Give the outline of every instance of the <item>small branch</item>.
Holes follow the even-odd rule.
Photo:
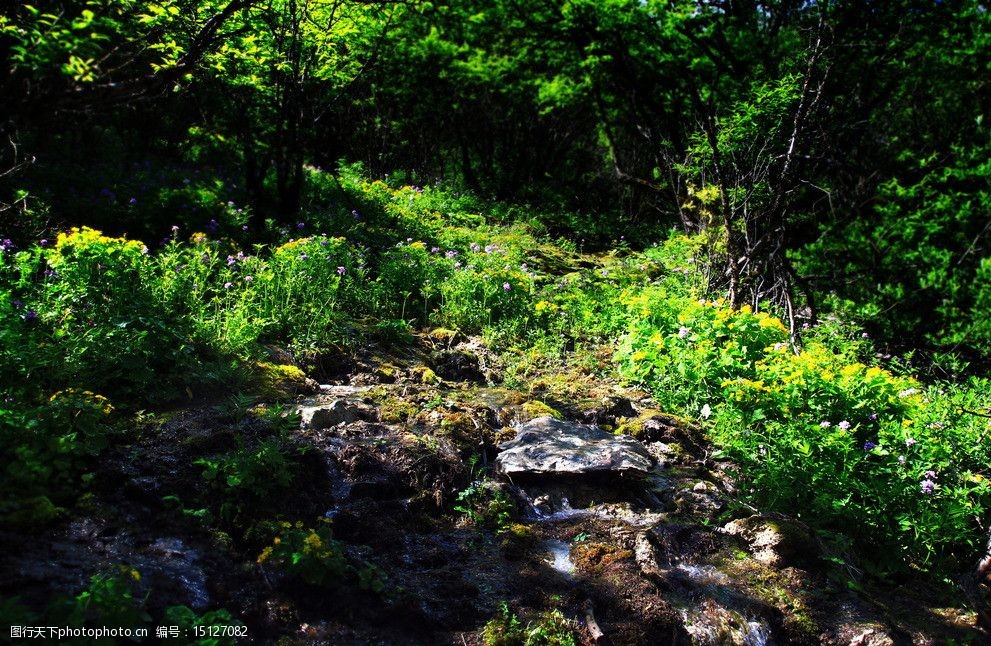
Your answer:
[[[583,609],[586,624],[593,642],[598,645],[603,645],[611,643],[599,626],[595,618],[594,613],[593,605],[590,599],[584,602]]]

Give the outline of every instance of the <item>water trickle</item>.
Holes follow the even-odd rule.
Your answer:
[[[547,561],[550,566],[556,571],[569,578],[573,577],[575,570],[575,566],[571,559],[570,550],[570,544],[560,540],[553,539],[545,541],[543,545],[549,553],[550,557]]]

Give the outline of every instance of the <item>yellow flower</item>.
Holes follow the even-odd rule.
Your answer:
[[[272,554],[272,547],[267,547],[258,555],[256,562],[260,564],[264,563]]]

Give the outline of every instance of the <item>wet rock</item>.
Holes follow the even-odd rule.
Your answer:
[[[548,417],[539,417],[521,426],[515,438],[499,445],[501,452],[495,461],[496,471],[508,475],[569,475],[621,473],[647,473],[653,465],[653,459],[644,446],[632,438],[612,435],[595,426],[567,422]]]
[[[638,412],[631,400],[625,397],[615,396],[608,396],[602,399],[602,413],[607,416],[614,418],[629,418],[636,417]]]
[[[678,513],[687,516],[697,518],[711,518],[724,509],[725,503],[719,492],[712,487],[707,487],[703,489],[696,489],[693,485],[691,489],[679,491],[674,497],[674,503]]]
[[[174,603],[182,603],[198,611],[206,609],[210,603],[210,596],[207,590],[207,579],[204,571],[199,565],[200,557],[198,551],[187,546],[180,538],[164,537],[158,539],[144,549],[141,554],[132,559],[135,565],[144,577],[143,583],[153,587],[159,596],[170,600]]]
[[[818,551],[811,530],[805,525],[795,520],[756,515],[750,517],[733,521],[727,524],[722,530],[727,534],[741,537],[746,543],[748,549],[756,560],[770,567],[779,568],[805,565],[815,558]]]
[[[320,429],[331,428],[341,424],[353,423],[362,420],[374,420],[375,410],[369,406],[343,400],[336,400],[328,405],[305,406],[300,409],[302,428]]]
[[[891,636],[881,628],[870,627],[862,630],[858,630],[850,637],[849,646],[892,646],[896,643]]]
[[[445,380],[481,383],[485,381],[478,356],[471,352],[459,350],[443,350],[434,352],[430,356],[430,363],[435,373]]]
[[[151,476],[137,476],[129,479],[125,485],[125,491],[129,497],[144,504],[156,505],[161,502],[162,490],[161,482],[158,478]]]

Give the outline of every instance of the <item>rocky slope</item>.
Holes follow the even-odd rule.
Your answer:
[[[323,358],[313,369],[321,384],[290,379],[261,396],[172,411],[145,425],[136,443],[118,449],[115,459],[96,466],[93,493],[59,525],[35,536],[0,530],[2,593],[17,594],[28,607],[43,608],[54,594],[76,595],[91,574],[124,564],[140,573],[139,591],[152,618],[178,603],[199,612],[223,606],[247,626],[250,643],[443,644],[497,643],[498,618],[515,615],[530,623],[556,608],[578,642],[602,644],[876,644],[978,642],[973,617],[925,585],[873,583],[799,521],[751,509],[737,499],[731,465],[715,459],[700,430],[688,422],[655,410],[646,394],[622,388],[589,366],[550,366],[519,389],[503,386],[500,359],[476,340],[440,331],[418,337],[414,347],[395,352],[374,348]],[[373,575],[316,585],[259,556],[272,545],[273,528],[298,522],[328,524],[345,558]],[[274,445],[283,457],[261,465],[253,486],[232,483],[229,455],[262,457]]]

